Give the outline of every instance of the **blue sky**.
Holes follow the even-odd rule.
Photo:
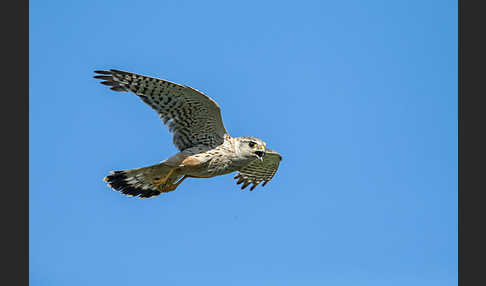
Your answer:
[[[457,1],[437,1],[98,1],[30,1],[30,285],[373,285],[457,285]],[[257,136],[284,156],[275,178],[267,185],[252,192],[240,191],[230,175],[207,179],[187,179],[175,192],[151,199],[128,198],[110,190],[101,180],[110,170],[127,169],[155,164],[176,152],[169,133],[152,110],[133,94],[113,92],[93,79],[93,70],[112,68],[126,70],[189,85],[208,94],[220,104],[226,128],[232,136]]]

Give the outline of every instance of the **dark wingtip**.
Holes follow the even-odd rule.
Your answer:
[[[250,182],[245,182],[242,186],[241,188],[242,190],[249,186],[250,184]]]
[[[109,86],[116,86],[119,84],[113,81],[103,81],[99,83],[101,83],[101,84]]]
[[[123,71],[115,69],[110,69],[109,72],[111,74],[115,73],[122,74],[127,74],[128,72]]]
[[[110,71],[102,70],[96,70],[93,72],[100,74],[108,75],[112,73]]]
[[[123,87],[119,86],[114,86],[110,88],[111,90],[116,91],[125,91],[127,90]]]
[[[93,78],[105,80],[111,80],[114,78],[110,75],[95,75],[97,76],[93,76]]]

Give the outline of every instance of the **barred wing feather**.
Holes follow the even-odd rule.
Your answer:
[[[243,184],[241,189],[245,189],[248,185],[253,184],[250,189],[250,192],[263,181],[262,187],[264,186],[272,179],[276,172],[282,159],[281,155],[277,152],[269,149],[267,149],[263,161],[256,159],[248,165],[241,169],[234,179],[238,179],[236,183],[239,184]]]
[[[181,151],[199,145],[204,145],[213,148],[223,143],[224,137],[228,134],[223,123],[219,105],[211,98],[196,89],[164,80],[112,69],[110,70],[94,71],[100,75],[94,77],[102,80],[102,84],[110,86],[112,90],[116,91],[125,92],[129,91],[134,93],[159,114],[164,124],[168,125],[169,130],[173,135],[173,144]]]

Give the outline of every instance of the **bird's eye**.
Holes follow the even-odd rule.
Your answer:
[[[249,142],[248,146],[249,144],[249,148],[250,146],[251,148],[255,147],[256,143],[254,142]]]

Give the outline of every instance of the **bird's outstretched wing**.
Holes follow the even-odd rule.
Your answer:
[[[160,116],[164,124],[168,125],[169,130],[173,135],[173,144],[181,151],[194,146],[203,145],[213,148],[223,143],[225,137],[227,133],[223,124],[219,105],[212,99],[196,89],[164,80],[112,69],[105,71],[95,71],[98,75],[93,77],[104,81],[100,82],[105,85],[111,86],[111,90],[124,92],[129,91],[134,93],[157,112]]]
[[[282,159],[281,155],[277,152],[269,149],[267,149],[263,161],[256,159],[250,163],[250,164],[239,170],[239,173],[233,179],[238,179],[236,183],[239,184],[243,183],[241,189],[245,189],[248,185],[253,184],[250,189],[251,192],[260,182],[264,181],[262,187],[266,185],[274,176],[279,166],[279,164]]]

